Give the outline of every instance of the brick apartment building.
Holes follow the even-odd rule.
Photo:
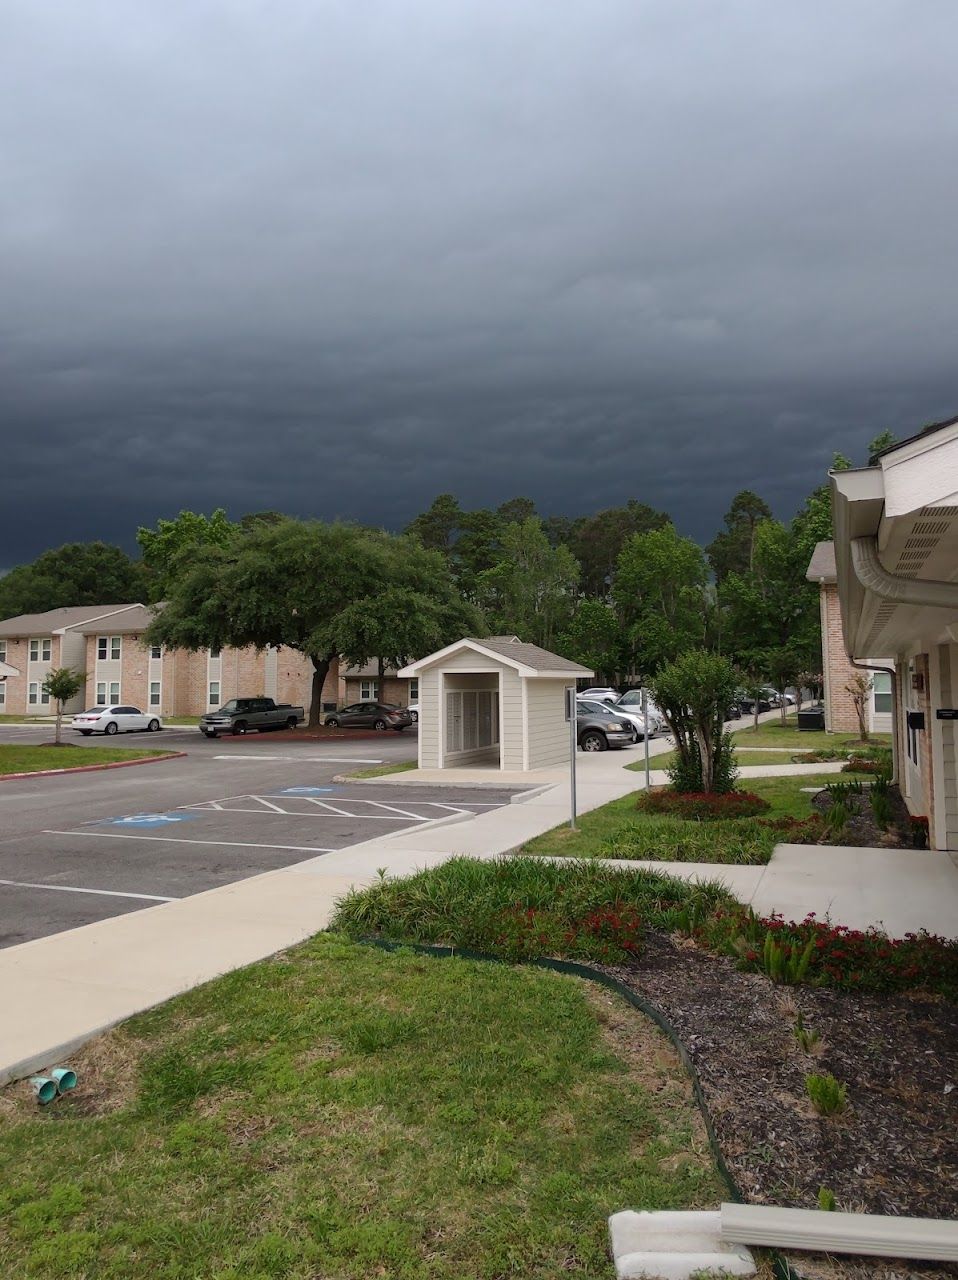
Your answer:
[[[872,685],[868,709],[868,727],[870,732],[891,733],[893,728],[892,683],[890,674],[863,671],[853,665],[847,656],[843,634],[843,623],[837,581],[835,547],[832,541],[817,543],[806,573],[807,580],[819,584],[820,599],[825,717],[826,731],[840,733],[857,733],[859,727],[853,699],[846,686],[858,675],[871,679]],[[893,659],[868,659],[877,665],[894,666]]]
[[[153,614],[142,603],[64,608],[0,621],[0,660],[18,673],[0,681],[0,714],[42,715],[53,710],[42,684],[50,670],[66,666],[86,673],[84,691],[65,708],[71,713],[89,706],[125,703],[166,716],[200,715],[235,696],[269,696],[280,702],[310,705],[312,665],[303,655],[289,648],[243,649],[192,652],[145,645],[142,636]],[[338,662],[332,663],[321,698],[329,710],[347,701],[347,682]]]

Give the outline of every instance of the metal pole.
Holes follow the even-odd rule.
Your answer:
[[[646,790],[650,789],[650,770],[649,747],[649,728],[647,704],[647,693],[644,687],[642,693],[642,712],[645,725],[644,740],[645,774],[645,780]]]
[[[570,830],[577,830],[576,820],[577,814],[577,798],[576,793],[577,715],[576,688],[574,684],[568,692],[570,705],[569,719],[570,725],[570,787],[571,805]]]

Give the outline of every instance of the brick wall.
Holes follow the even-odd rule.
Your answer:
[[[826,684],[826,729],[832,732],[848,732],[857,733],[859,725],[852,697],[845,689],[846,684],[858,674],[863,674],[850,664],[845,652],[837,584],[821,584],[823,654]]]
[[[3,714],[21,715],[26,713],[28,645],[27,639],[11,638],[6,640],[6,662],[20,672],[19,676],[8,678],[4,683],[6,695]]]
[[[409,680],[388,676],[384,677],[382,689],[379,694],[377,700],[404,706],[409,703]],[[351,676],[345,680],[344,701],[346,705],[362,700],[362,679]]]

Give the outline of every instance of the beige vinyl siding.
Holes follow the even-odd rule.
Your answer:
[[[526,767],[523,758],[523,679],[511,668],[502,667],[501,680],[500,711],[500,735],[503,745],[503,768],[509,770],[521,770]]]
[[[941,732],[942,790],[944,801],[943,820],[940,825],[943,837],[939,836],[939,843],[949,850],[958,850],[958,767],[956,763],[956,722],[951,720],[934,721],[930,728],[932,733]],[[958,645],[941,645],[938,650],[941,682],[941,700],[939,705],[946,708],[955,708],[958,703]]]
[[[466,671],[482,671],[499,672],[501,664],[493,658],[489,658],[470,649],[443,658],[437,668],[447,672]]]
[[[60,638],[60,656],[58,664],[86,675],[86,636],[79,633],[67,631]],[[86,707],[87,690],[85,683],[79,694],[64,704],[64,711],[68,713],[79,712]]]
[[[418,728],[419,744],[419,764],[421,768],[441,768],[440,751],[440,689],[441,679],[439,669],[433,668],[423,673],[420,679],[420,708]]]
[[[570,729],[565,717],[565,689],[570,681],[551,679],[541,679],[527,681],[529,750],[529,769],[537,769],[569,763],[570,739]]]

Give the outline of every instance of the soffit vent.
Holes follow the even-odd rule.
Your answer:
[[[930,506],[921,508],[918,513],[918,517],[944,518],[949,519],[958,516],[958,506]]]
[[[895,612],[896,604],[885,600],[880,606],[877,612],[873,626],[867,638],[865,647],[868,652],[873,650],[880,635]]]

